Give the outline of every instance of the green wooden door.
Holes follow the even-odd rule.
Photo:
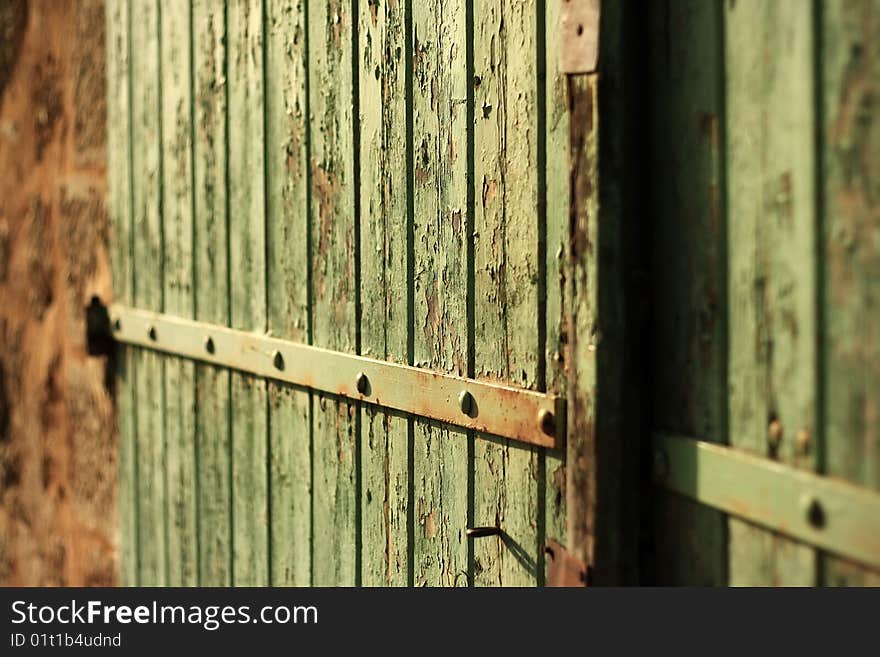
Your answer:
[[[723,468],[702,479],[692,461],[692,483],[677,482],[673,489],[700,497],[740,496],[739,503],[721,503],[721,510],[678,495],[660,494],[656,513],[657,580],[672,585],[797,585],[876,584],[880,565],[880,498],[871,492],[880,486],[877,410],[880,406],[880,248],[879,177],[880,5],[872,0],[740,0],[734,1],[666,0],[651,4],[649,39],[654,152],[651,181],[654,229],[654,430],[732,446],[737,459],[752,456],[744,477],[726,487]],[[804,481],[807,503],[814,492],[824,506],[812,507],[793,496],[784,512],[768,525],[766,513],[787,495],[782,482]],[[864,512],[856,535],[837,536],[842,516]],[[833,484],[847,499],[837,505],[823,500],[817,491]],[[787,474],[772,481],[761,475],[771,469]],[[816,507],[828,513],[824,518],[809,515]],[[827,476],[800,478],[813,471]]]
[[[122,456],[122,562],[125,583],[147,585],[539,585],[545,582],[547,538],[558,540],[590,562],[590,454],[595,390],[596,281],[597,135],[596,78],[559,72],[558,1],[261,0],[111,0],[107,5],[110,203],[114,224],[114,271],[116,304],[476,380],[567,397],[569,413],[579,413],[565,448],[535,446],[337,395],[131,345],[120,356],[118,399]],[[468,539],[468,527],[499,527],[502,534]],[[587,240],[572,244],[575,228]],[[564,415],[556,431],[565,439]]]

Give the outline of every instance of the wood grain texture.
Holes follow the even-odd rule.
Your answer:
[[[355,253],[357,236],[355,213],[357,154],[355,150],[353,105],[354,99],[353,59],[354,21],[351,4],[340,0],[322,0],[308,4],[310,140],[311,148],[310,176],[311,186],[310,236],[312,247],[312,308],[313,344],[349,353],[357,350],[356,304],[357,286]],[[344,401],[316,395],[313,407],[313,585],[355,585],[358,580],[358,514],[359,500],[357,462],[358,456],[357,407]]]
[[[743,0],[725,10],[727,129],[729,301],[729,437],[732,445],[794,465],[813,469],[813,451],[798,448],[798,436],[816,434],[816,284],[813,260],[816,248],[813,56],[813,11],[809,3]],[[729,521],[729,585],[813,585],[815,577],[815,550],[731,517]]]
[[[880,200],[880,111],[877,102],[880,86],[880,6],[868,0],[822,1],[820,19],[822,41],[819,97],[821,105],[821,194],[822,240],[820,274],[822,278],[821,315],[824,321],[821,363],[823,374],[821,394],[824,406],[821,448],[825,473],[880,490]],[[824,585],[880,585],[880,574],[828,556],[822,561]]]
[[[178,316],[190,317],[194,316],[193,256],[192,89],[190,51],[191,41],[190,8],[188,4],[164,2],[161,13],[162,46],[160,65],[162,73],[162,195],[165,311]],[[186,360],[165,358],[165,411],[168,547],[168,586],[194,586],[197,582],[195,401],[194,363]]]
[[[309,341],[308,292],[308,147],[305,22],[305,4],[290,0],[269,0],[266,5],[266,90],[266,143],[268,328],[272,335],[305,343]],[[269,420],[271,557],[272,585],[306,586],[311,582],[311,475],[310,394],[292,387],[269,383],[270,416]]]
[[[228,156],[230,308],[230,324],[236,328],[265,331],[267,320],[266,303],[264,119],[264,68],[262,3],[257,0],[231,0],[227,5]],[[266,382],[248,375],[231,373],[232,426],[233,584],[238,585],[265,586],[269,581],[267,448],[268,440]]]
[[[162,279],[163,265],[161,198],[161,110],[159,61],[160,45],[159,9],[156,0],[133,0],[131,11],[131,73],[133,81],[131,103],[132,128],[132,170],[134,226],[134,279],[133,302],[141,306],[161,309],[163,300]],[[149,351],[142,351],[135,355],[134,371],[136,379],[139,530],[140,585],[159,586],[167,584],[168,571],[166,509],[166,471],[164,425],[164,363],[161,357]]]
[[[227,211],[226,34],[225,11],[223,6],[211,0],[197,0],[193,3],[194,137],[194,231],[196,306],[196,318],[224,325],[229,324]],[[196,402],[198,410],[196,441],[198,453],[198,502],[199,584],[203,586],[229,586],[232,582],[231,474],[229,412],[230,371],[200,364],[196,366]]]
[[[569,118],[567,96],[567,76],[560,71],[558,53],[561,46],[559,26],[560,2],[546,2],[544,23],[545,43],[544,53],[545,87],[544,144],[546,151],[545,160],[544,194],[537,209],[544,212],[545,302],[545,364],[544,381],[546,390],[564,397],[567,391],[567,329],[569,321],[569,312],[566,287],[569,279]],[[544,538],[553,538],[562,543],[566,543],[565,470],[565,455],[563,450],[548,450],[545,455],[543,477],[545,521]]]
[[[468,231],[467,86],[465,3],[461,0],[434,0],[413,5],[413,126],[414,262],[414,364],[463,376],[468,373],[467,296],[468,283],[467,256]],[[468,433],[416,418],[414,430],[413,478],[414,482],[414,583],[418,586],[463,586],[468,584],[468,548],[465,535],[468,519]]]
[[[306,83],[305,4],[294,0],[269,0],[266,5],[266,112],[267,268],[269,332],[275,336],[306,343],[309,339],[308,256],[308,137]],[[307,586],[311,581],[311,433],[309,392],[271,383],[268,388],[270,408],[269,431],[270,477],[271,569],[273,586]]]
[[[497,0],[474,4],[474,182],[475,186],[474,237],[474,296],[476,376],[532,388],[538,383],[538,225],[537,80],[536,59],[527,55],[536,51],[537,3]],[[474,524],[502,527],[503,535],[474,541],[474,578],[476,585],[534,586],[537,580],[538,542],[538,448],[525,448],[478,434],[475,443],[475,481]]]
[[[407,63],[408,40],[406,31],[410,2],[376,1],[359,3],[358,30],[361,49],[358,59],[361,181],[360,186],[360,221],[361,351],[362,355],[408,364],[409,322],[408,266],[409,190]],[[362,506],[362,584],[368,586],[407,585],[409,576],[408,510],[409,496],[409,419],[368,406],[363,408],[361,419]]]
[[[654,428],[678,432],[720,442],[727,442],[727,350],[725,217],[723,203],[723,28],[721,3],[702,0],[669,0],[650,4],[650,28],[651,132],[654,136],[651,165],[650,195],[654,209],[653,252],[653,314]],[[726,522],[722,514],[682,499],[659,493],[656,514],[656,567],[658,582],[698,585],[722,585],[727,582]]]
[[[130,98],[129,39],[129,3],[125,0],[111,0],[106,7],[107,81],[107,168],[109,180],[108,209],[112,230],[112,268],[114,300],[124,303],[132,303],[132,256],[131,155],[129,102]],[[119,511],[120,523],[120,558],[121,584],[134,587],[138,583],[137,542],[138,529],[135,403],[135,377],[133,369],[133,349],[121,349],[118,353],[119,368],[115,394],[118,423],[120,471]]]

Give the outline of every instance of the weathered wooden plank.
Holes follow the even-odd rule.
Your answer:
[[[356,319],[356,260],[355,179],[357,162],[354,139],[353,101],[354,97],[353,52],[354,27],[351,4],[338,0],[309,3],[308,11],[311,196],[310,236],[312,248],[312,308],[313,344],[350,353],[357,350]],[[318,585],[353,585],[357,583],[358,535],[357,410],[354,405],[324,397],[315,397],[313,408],[313,584]]]
[[[565,358],[569,314],[566,288],[569,277],[569,117],[567,99],[567,76],[559,70],[559,54],[561,46],[559,26],[561,2],[550,2],[545,5],[544,33],[545,37],[543,53],[539,53],[539,66],[543,56],[544,74],[544,124],[545,170],[543,188],[539,187],[539,212],[544,211],[545,303],[545,361],[544,384],[547,390],[564,397],[566,393],[567,365]],[[565,469],[565,456],[563,451],[547,450],[543,470],[543,485],[545,522],[543,539],[553,538],[562,544],[566,544]]]
[[[193,267],[192,108],[192,88],[190,58],[191,35],[190,8],[186,3],[167,2],[162,5],[161,20],[162,49],[160,67],[162,74],[162,200],[164,251],[164,290],[165,308],[168,313],[185,317],[193,317]],[[168,586],[192,586],[197,584],[197,570],[194,373],[194,364],[184,359],[165,358],[165,422],[167,473]]]
[[[224,6],[211,0],[194,0],[192,27],[194,67],[194,222],[194,278],[197,319],[226,325],[229,321],[227,215],[226,31]],[[199,584],[203,586],[229,586],[232,582],[231,557],[231,478],[229,415],[229,371],[210,366],[197,364],[195,373],[196,381],[198,472],[198,502]]]
[[[135,264],[133,302],[142,306],[162,310],[162,232],[160,208],[161,180],[161,164],[159,40],[159,14],[156,0],[133,0],[131,11],[131,45],[130,62],[132,81],[131,113],[132,117],[132,199],[134,215],[134,242],[133,255]],[[165,585],[167,579],[167,549],[165,459],[163,421],[164,407],[163,392],[163,360],[155,354],[144,351],[135,356],[137,419],[138,501],[139,508],[140,584],[147,586]]]
[[[474,270],[475,360],[477,377],[504,381],[524,387],[535,387],[538,377],[538,242],[537,73],[536,69],[537,3],[494,0],[474,5],[474,139],[475,145]],[[474,520],[477,525],[501,526],[503,535],[474,540],[474,578],[476,585],[534,586],[537,580],[538,542],[538,450],[477,434],[474,452]]]
[[[107,89],[108,104],[107,165],[109,181],[108,207],[112,229],[112,268],[114,300],[124,303],[132,303],[131,181],[131,157],[129,99],[129,3],[125,0],[111,0],[106,7]],[[119,511],[121,536],[120,555],[121,584],[131,586],[138,584],[137,544],[137,479],[133,358],[133,349],[121,349],[118,354],[118,371],[115,393],[118,422],[120,473]]]
[[[468,229],[471,222],[468,205],[468,100],[466,9],[464,0],[434,0],[413,5],[413,148],[414,260],[414,364],[463,376],[468,373],[467,260]],[[469,450],[467,433],[417,419],[414,428],[413,478],[414,482],[414,585],[461,586],[468,584],[468,548],[467,543]]]
[[[305,343],[308,339],[308,146],[305,29],[304,3],[287,0],[268,0],[266,7],[266,134],[267,244],[268,328],[272,335]],[[306,586],[311,582],[311,507],[310,400],[308,392],[270,383],[268,390],[270,405],[269,436],[270,471],[270,541],[272,585]]]
[[[409,63],[407,29],[409,1],[378,0],[359,4],[358,29],[361,51],[359,58],[360,178],[361,348],[364,356],[408,363],[409,310],[408,279],[408,174],[408,130],[406,72]],[[361,415],[362,515],[362,584],[368,586],[408,585],[409,420],[365,406]]]
[[[813,34],[813,8],[810,4],[772,0],[744,0],[725,7],[727,145],[729,297],[729,434],[732,445],[790,464],[813,468],[812,450],[799,448],[802,437],[816,434],[816,363],[815,202]],[[815,550],[731,517],[729,521],[729,584],[752,586],[814,584]]]
[[[822,247],[820,251],[821,313],[824,322],[821,357],[824,416],[821,445],[826,473],[875,489],[880,488],[880,199],[880,109],[876,103],[880,92],[880,6],[869,0],[822,1],[821,6],[822,53],[820,98]],[[826,558],[823,564],[825,585],[880,585],[880,575],[838,559]]]
[[[232,0],[227,5],[228,58],[227,63],[228,103],[228,169],[230,304],[230,324],[236,328],[265,331],[267,322],[266,305],[264,114],[264,68],[262,3],[257,0]],[[269,579],[267,450],[268,442],[268,414],[266,383],[249,375],[231,373],[231,390],[233,566],[233,585],[265,586]]]
[[[653,234],[654,384],[654,416],[657,429],[708,437],[723,443],[727,441],[725,223],[723,185],[722,113],[723,91],[721,3],[700,0],[682,0],[663,3],[650,3],[650,65],[652,120],[651,196],[655,223]],[[697,585],[726,584],[726,525],[723,515],[681,498],[661,494],[657,506],[657,577],[659,582]]]

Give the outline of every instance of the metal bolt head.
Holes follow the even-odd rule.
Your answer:
[[[781,423],[778,419],[773,419],[769,424],[767,438],[769,446],[773,449],[776,449],[781,443],[783,436],[783,427]]]
[[[471,416],[474,409],[474,399],[471,393],[466,390],[460,392],[458,399],[460,410],[466,415]]]
[[[276,369],[280,370],[280,371],[284,370],[285,364],[283,356],[280,351],[276,350],[273,355],[273,363]]]
[[[204,347],[206,352],[213,355],[215,352],[215,345],[211,336],[207,336],[204,341]]]
[[[157,340],[157,331],[155,327],[156,326],[149,325],[147,333],[150,340],[155,341]]]
[[[811,447],[811,431],[807,428],[800,428],[796,435],[796,447],[799,454],[804,456],[808,455]]]
[[[556,429],[555,417],[552,411],[545,409],[541,409],[538,414],[538,420],[539,426],[544,433],[548,435],[555,435]]]
[[[364,372],[358,372],[356,376],[356,388],[358,392],[362,395],[367,395],[369,388],[369,382],[368,378]]]
[[[826,518],[825,511],[820,501],[816,497],[808,496],[802,502],[805,514],[805,518],[809,525],[815,529],[822,529],[826,523]]]

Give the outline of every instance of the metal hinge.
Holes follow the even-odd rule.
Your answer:
[[[792,467],[767,458],[750,454],[738,449],[682,436],[662,434],[655,436],[654,479],[657,484],[706,505],[822,549],[873,567],[880,567],[880,493],[854,484]]]
[[[561,4],[560,23],[561,42],[560,71],[568,74],[591,73],[597,69],[599,52],[599,42],[601,6],[601,0],[559,0]]]
[[[110,330],[115,341],[229,368],[313,390],[384,407],[533,445],[560,449],[564,441],[564,423],[556,420],[565,417],[565,400],[554,395],[483,380],[470,379],[430,370],[316,347],[260,334],[119,305],[109,307]]]

